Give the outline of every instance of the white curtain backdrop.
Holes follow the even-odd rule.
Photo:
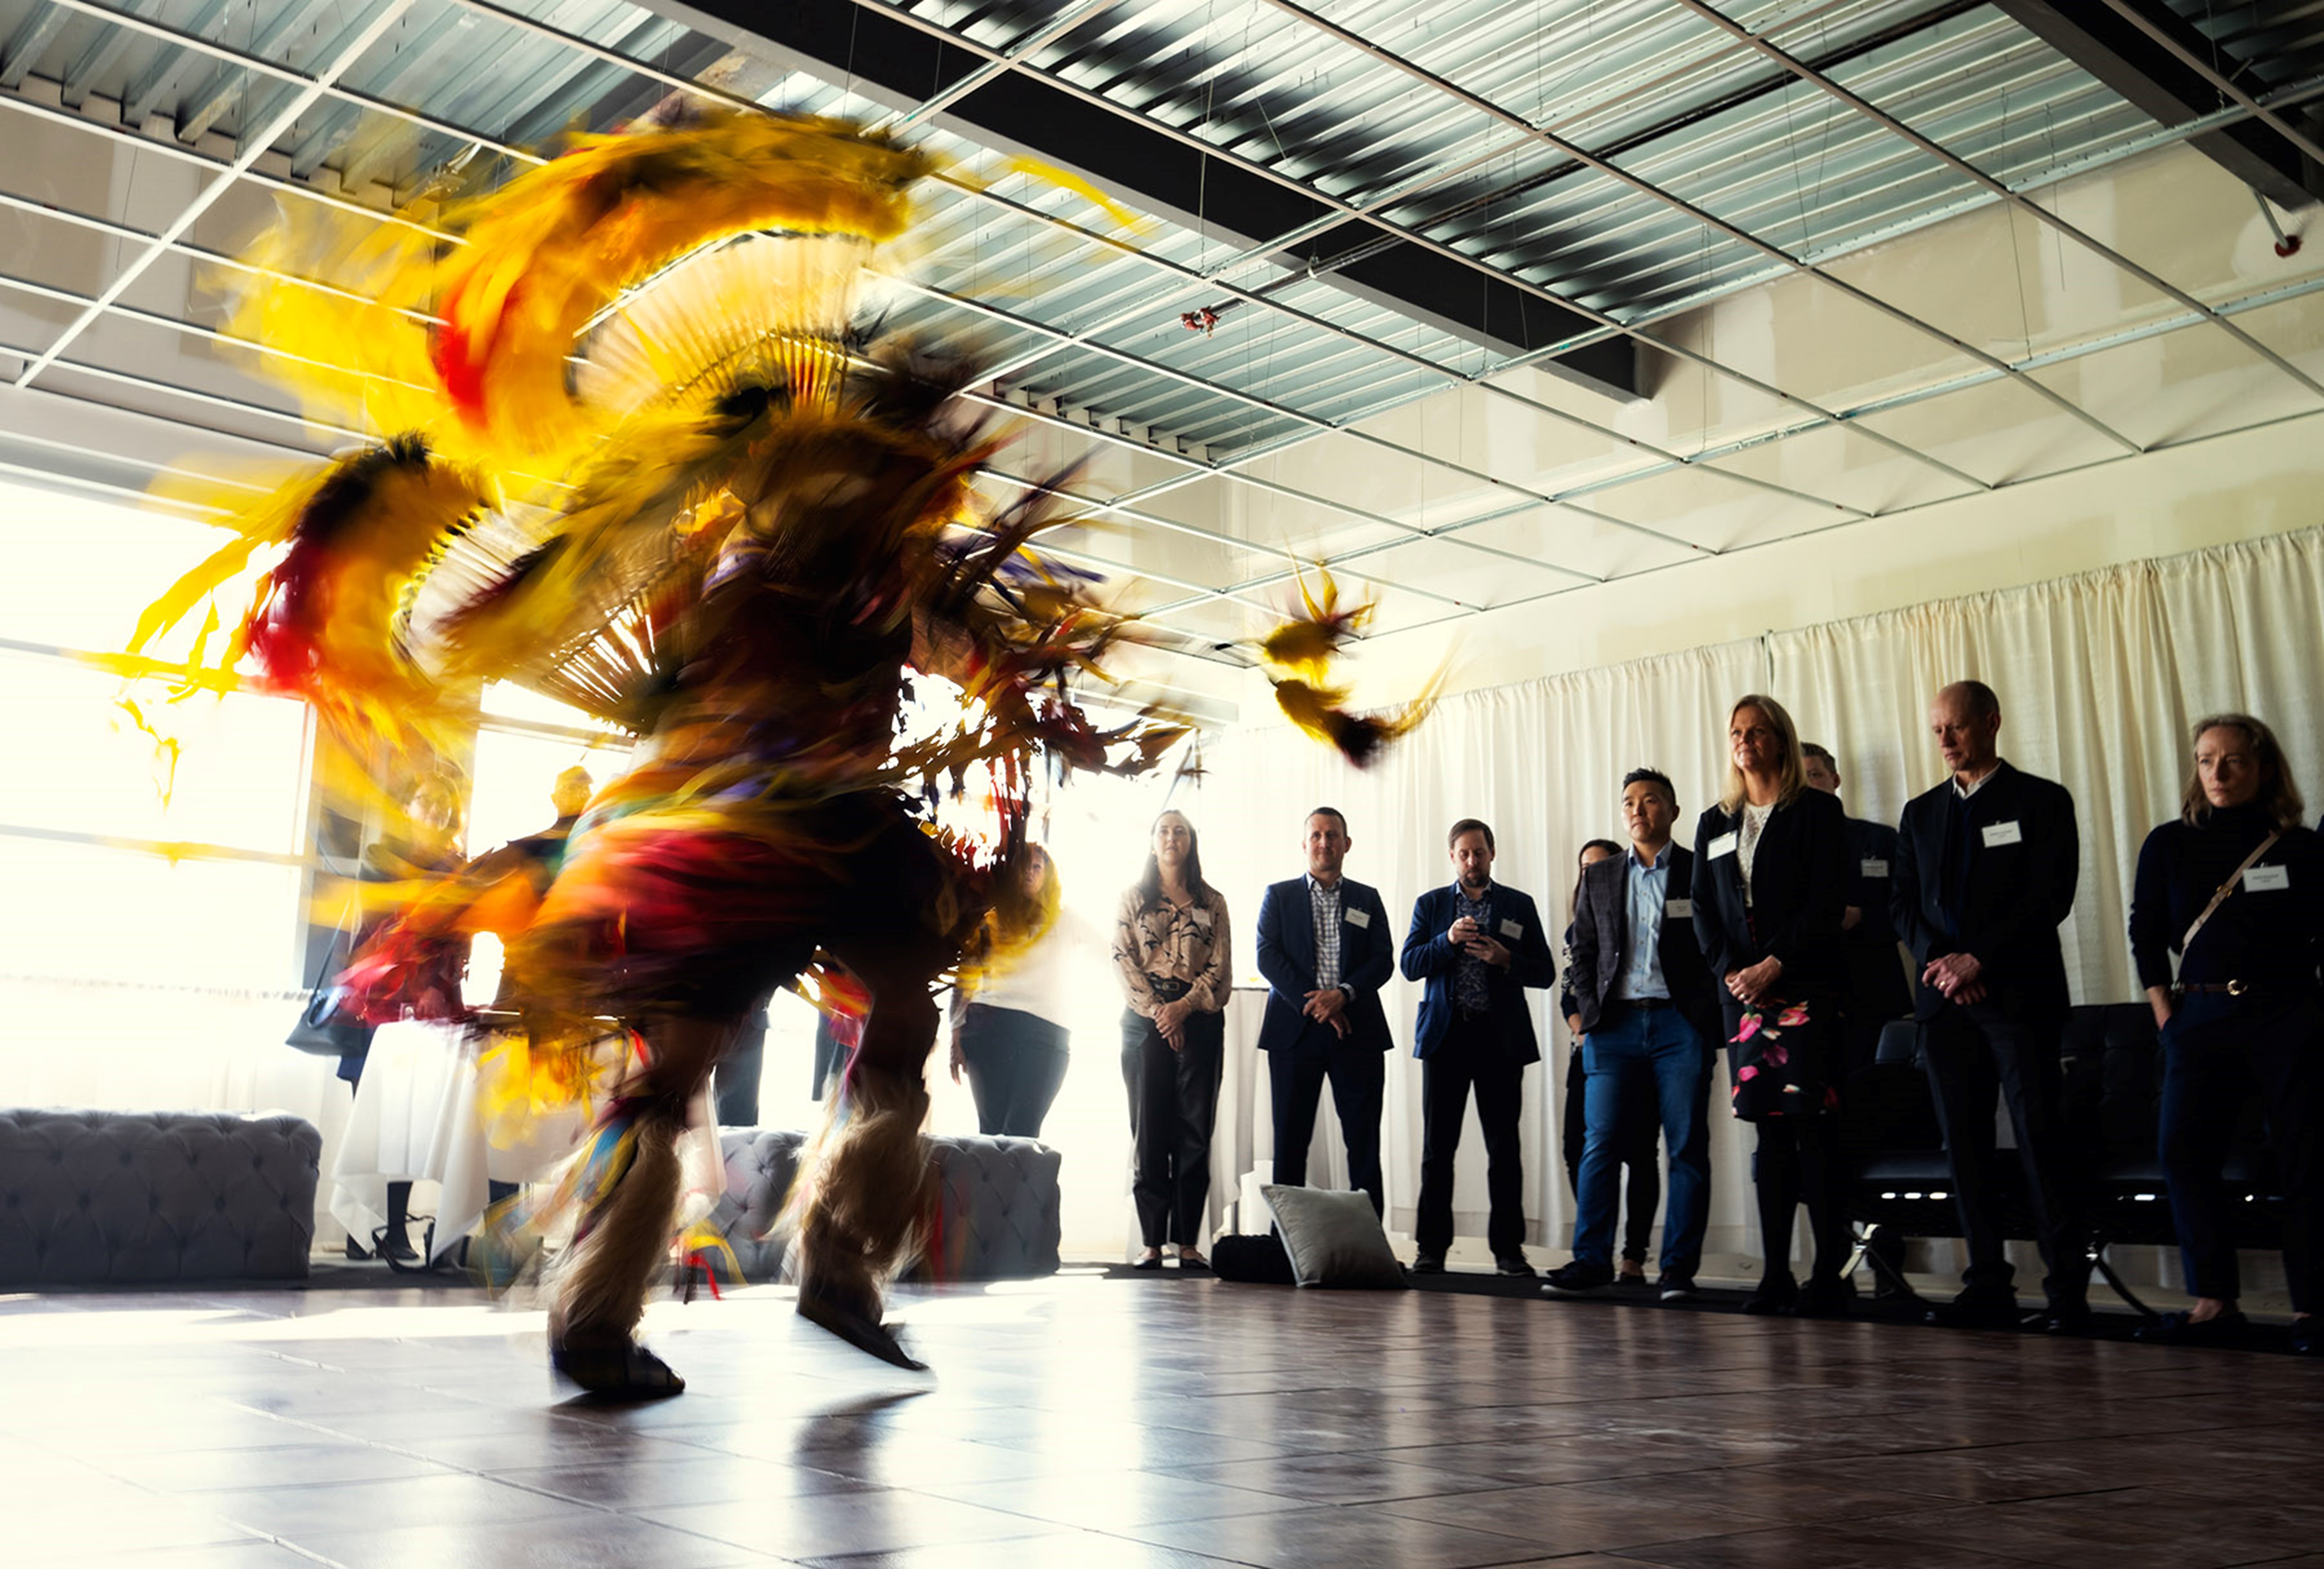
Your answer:
[[[2188,724],[2218,708],[2253,711],[2276,728],[2298,777],[2324,792],[2324,529],[2310,531],[1763,638],[1462,694],[1368,773],[1285,726],[1247,730],[1214,747],[1199,813],[1207,872],[1239,911],[1254,911],[1265,882],[1298,872],[1301,818],[1314,805],[1338,805],[1351,818],[1350,875],[1377,884],[1401,928],[1420,891],[1450,877],[1443,836],[1452,821],[1472,815],[1493,825],[1500,849],[1494,874],[1563,919],[1580,844],[1591,837],[1622,838],[1616,808],[1620,774],[1642,763],[1670,773],[1681,796],[1681,841],[1723,776],[1725,716],[1735,697],[1763,689],[1786,704],[1803,734],[1838,754],[1850,815],[1895,823],[1905,800],[1943,776],[1924,722],[1928,699],[1945,681],[1972,676],[1995,687],[2004,703],[2003,753],[2021,767],[2064,782],[2078,801],[2082,855],[2078,904],[2063,935],[2077,1002],[2135,1000],[2125,933],[2129,878],[2144,834],[2174,814],[2188,767]],[[1567,1034],[1546,993],[1536,1005],[1545,1062],[1528,1075],[1523,1126],[1529,1238],[1559,1251],[1569,1243],[1572,1213],[1558,1143]],[[1391,1230],[1410,1231],[1416,1202],[1421,1135],[1419,1066],[1408,1056],[1418,988],[1397,981],[1385,999],[1400,1043],[1389,1074],[1384,1145]],[[1757,1247],[1748,1204],[1748,1133],[1714,1108],[1711,1251],[1749,1252]],[[1460,1155],[1455,1221],[1464,1238],[1485,1229],[1483,1152],[1472,1113]]]
[[[1247,730],[1210,745],[1199,791],[1152,779],[1066,789],[1045,830],[1065,865],[1074,904],[1101,931],[1143,858],[1148,822],[1166,800],[1188,811],[1201,831],[1205,872],[1231,900],[1239,976],[1255,980],[1253,933],[1261,889],[1301,871],[1301,819],[1314,805],[1339,806],[1351,823],[1351,875],[1380,888],[1400,937],[1416,895],[1450,877],[1443,835],[1453,819],[1474,815],[1496,828],[1501,880],[1531,894],[1561,931],[1580,843],[1619,835],[1618,777],[1641,762],[1667,771],[1682,796],[1681,839],[1720,779],[1727,706],[1746,690],[1770,690],[1840,760],[1850,813],[1894,822],[1904,800],[1941,776],[1923,721],[1928,697],[1947,679],[1976,675],[2002,695],[2006,755],[2070,787],[2080,807],[2080,898],[2064,935],[2078,1001],[2135,998],[2124,934],[2129,872],[2144,832],[2176,811],[2191,719],[2217,708],[2249,708],[2277,728],[2299,777],[2324,798],[2324,529],[2309,531],[2012,590],[1459,695],[1370,772],[1360,774],[1286,726]],[[55,870],[22,863],[0,999],[12,1028],[0,1041],[0,1104],[289,1110],[311,1118],[335,1144],[349,1102],[327,1059],[302,1057],[280,1043],[302,997],[235,983],[277,969],[291,905],[280,892],[226,912],[212,883],[187,876],[139,891],[111,937],[49,975],[57,910],[93,897]],[[1074,1006],[1074,1062],[1045,1136],[1065,1152],[1067,1255],[1112,1252],[1126,1236],[1128,1138],[1114,1025],[1120,1003],[1101,951]],[[1545,1062],[1528,1075],[1523,1126],[1530,1238],[1554,1251],[1566,1246],[1572,1217],[1557,1139],[1567,1038],[1546,995],[1536,1004]],[[1213,1217],[1255,1230],[1264,1218],[1228,1211],[1272,1156],[1251,999],[1240,1005],[1215,1146]],[[1410,1231],[1416,1197],[1421,1129],[1418,1068],[1407,1053],[1418,989],[1396,981],[1385,999],[1399,1044],[1390,1064],[1384,1140],[1391,1230]],[[1747,1131],[1714,1113],[1711,1251],[1751,1252]],[[782,1019],[770,1048],[762,1123],[809,1126],[804,1019]],[[1484,1232],[1482,1144],[1471,1118],[1459,1167],[1456,1222],[1464,1238]],[[966,1094],[944,1081],[941,1057],[933,1066],[939,1129],[974,1128]],[[1318,1180],[1345,1181],[1327,1111],[1310,1168]]]

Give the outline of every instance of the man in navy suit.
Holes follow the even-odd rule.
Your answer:
[[[1518,1131],[1525,1067],[1541,1057],[1526,988],[1546,989],[1556,978],[1545,927],[1530,897],[1493,882],[1489,874],[1496,854],[1492,832],[1482,821],[1463,818],[1449,831],[1450,857],[1458,875],[1454,884],[1425,893],[1417,900],[1399,962],[1406,979],[1425,981],[1413,1050],[1423,1064],[1424,1143],[1414,1272],[1440,1273],[1452,1237],[1453,1164],[1472,1085],[1488,1155],[1489,1244],[1502,1275],[1528,1277],[1536,1273],[1524,1255],[1523,1174]]]
[[[1328,1077],[1347,1151],[1351,1184],[1370,1195],[1376,1212],[1385,1214],[1379,1148],[1388,1029],[1378,991],[1393,974],[1392,939],[1378,891],[1342,877],[1342,868],[1351,842],[1343,815],[1323,806],[1308,815],[1304,830],[1307,874],[1268,888],[1258,917],[1258,964],[1271,987],[1258,1045],[1268,1056],[1274,1118],[1274,1179],[1279,1185],[1302,1186],[1323,1085]]]

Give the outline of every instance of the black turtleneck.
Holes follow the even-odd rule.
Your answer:
[[[2271,847],[2257,865],[2282,869],[2287,885],[2280,888],[2239,886],[2217,909],[2181,958],[2180,979],[2185,983],[2216,984],[2238,980],[2279,1001],[2286,992],[2312,992],[2318,986],[2319,953],[2324,953],[2324,841],[2305,826],[2292,826]],[[2143,987],[2172,983],[2169,955],[2222,882],[2275,826],[2263,807],[2255,804],[2209,811],[2199,826],[2175,819],[2154,829],[2142,847],[2135,873],[2129,930],[2139,982]]]

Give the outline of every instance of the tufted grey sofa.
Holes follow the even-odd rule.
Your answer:
[[[940,1185],[939,1211],[927,1258],[912,1270],[914,1278],[943,1280],[1025,1278],[1052,1274],[1058,1267],[1061,1232],[1058,1152],[1031,1140],[964,1135],[924,1138]],[[807,1135],[794,1131],[730,1130],[721,1132],[727,1192],[717,1217],[748,1280],[779,1279],[784,1253],[781,1239],[761,1235],[772,1225],[790,1191]]]
[[[322,1140],[317,1129],[292,1115],[0,1109],[0,1287],[301,1278],[307,1277]]]

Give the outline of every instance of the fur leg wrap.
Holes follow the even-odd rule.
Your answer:
[[[572,1248],[557,1273],[549,1324],[551,1343],[559,1346],[624,1343],[634,1338],[655,1274],[665,1260],[674,1228],[680,1178],[675,1141],[683,1131],[683,1114],[655,1104],[630,1102],[609,1108],[596,1138],[614,1142],[593,1151],[587,1164],[595,1172]]]
[[[796,1275],[801,1294],[839,1302],[875,1324],[881,1318],[881,1288],[888,1277],[920,1248],[935,1198],[934,1169],[919,1137],[930,1100],[920,1074],[881,1068],[859,1060],[850,1071],[804,1164],[794,1214]]]

